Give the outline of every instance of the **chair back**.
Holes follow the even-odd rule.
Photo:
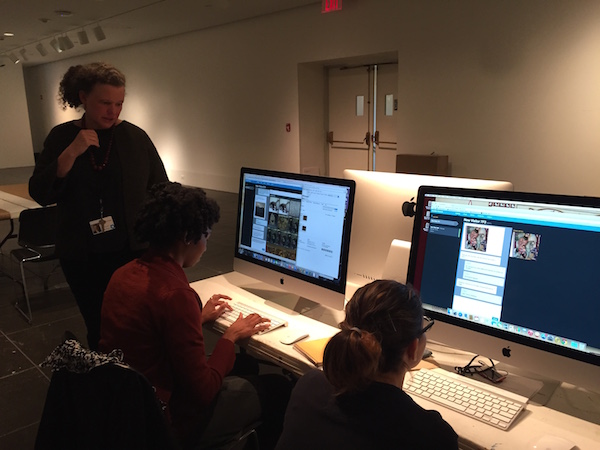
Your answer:
[[[55,245],[57,226],[57,206],[50,206],[30,209],[26,209],[21,212],[19,218],[19,225],[18,242],[20,246],[30,248],[47,248]]]
[[[109,363],[97,367],[86,373],[77,373],[64,369],[53,372],[36,438],[35,449],[79,449],[94,450],[117,449],[142,450],[170,450],[178,447],[152,387],[145,377],[130,367],[120,364]]]

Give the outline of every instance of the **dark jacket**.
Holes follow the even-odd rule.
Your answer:
[[[94,171],[90,162],[89,151],[98,151],[91,148],[77,158],[71,170],[65,178],[57,178],[57,158],[73,141],[81,129],[73,122],[64,123],[53,128],[44,142],[44,148],[38,159],[34,172],[29,182],[30,195],[41,205],[58,204],[58,232],[56,246],[58,257],[68,259],[84,259],[86,254],[94,251],[89,221],[100,217],[99,196],[107,198],[105,215],[114,215],[119,232],[104,233],[103,239],[120,239],[121,244],[127,242],[131,250],[138,250],[145,247],[134,237],[133,228],[137,214],[146,197],[146,192],[152,185],[168,180],[164,166],[152,141],[142,129],[124,120],[115,127],[111,152],[106,169],[100,172]],[[111,130],[100,130],[99,135],[101,147],[108,147],[107,137]],[[104,251],[118,251],[124,248],[111,248],[112,242],[108,241],[99,247]]]
[[[314,370],[301,377],[294,389],[286,412],[283,431],[276,448],[278,450],[326,450],[330,449],[359,450],[458,450],[458,437],[449,424],[445,422],[437,411],[426,410],[415,403],[409,395],[393,385],[376,382],[371,383],[364,391],[338,396],[334,396],[334,389],[320,370]]]
[[[53,373],[39,427],[35,445],[36,450],[55,449],[59,450],[82,449],[90,450],[123,449],[133,450],[152,449],[160,450],[177,448],[159,403],[149,382],[138,372],[124,365],[109,363],[92,369],[87,373],[76,373],[64,368]]]

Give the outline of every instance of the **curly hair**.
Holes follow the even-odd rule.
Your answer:
[[[149,242],[152,247],[165,248],[171,246],[180,239],[190,242],[197,243],[220,218],[220,209],[216,201],[206,195],[205,191],[200,188],[187,187],[175,182],[165,182],[153,186],[149,192],[149,197],[139,213],[134,228],[136,234],[141,241]]]
[[[340,323],[341,331],[331,338],[325,349],[323,367],[326,377],[334,387],[337,394],[363,389],[379,375],[396,371],[404,364],[403,358],[410,342],[419,336],[419,332],[422,328],[423,310],[420,298],[414,290],[404,284],[391,280],[377,280],[358,289],[346,306],[344,321]]]
[[[59,86],[58,99],[64,110],[68,107],[77,108],[82,104],[79,96],[80,90],[86,93],[90,92],[97,83],[111,85],[117,87],[125,86],[125,75],[113,66],[102,62],[95,62],[84,65],[71,66],[64,75]]]

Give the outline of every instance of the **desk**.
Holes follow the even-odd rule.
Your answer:
[[[583,391],[564,383],[555,391],[547,406],[540,406],[530,402],[507,432],[484,424],[421,398],[413,397],[423,408],[438,410],[446,421],[451,424],[459,436],[460,448],[466,450],[531,450],[529,443],[534,439],[545,434],[561,436],[574,442],[579,450],[600,450],[600,394]],[[279,315],[286,314],[290,327],[300,327],[310,334],[309,339],[330,336],[337,332],[336,324],[343,319],[343,312],[327,310],[322,307],[306,307],[297,297],[270,287],[238,273],[232,272],[227,274],[195,282],[191,284],[205,302],[213,294],[220,293],[257,302],[259,308],[263,310],[271,309]],[[278,338],[286,331],[280,329],[250,338],[247,344],[248,352],[264,358],[300,375],[314,367],[306,358],[289,346],[281,344]],[[427,360],[422,365],[446,366],[449,361],[436,362],[436,352],[439,359],[452,358],[452,352],[439,351],[433,346],[434,357]],[[215,326],[216,331],[224,331]]]
[[[20,213],[25,209],[36,208],[41,206],[29,196],[27,184],[0,185],[0,221],[10,221],[10,229],[0,242],[0,250],[8,239],[16,237],[14,233],[14,219],[18,219]]]
[[[192,288],[199,294],[204,303],[214,294],[218,293],[227,295],[234,299],[241,299],[250,304],[254,301],[261,310],[287,319],[289,325],[264,334],[251,336],[243,345],[249,353],[261,359],[274,363],[299,376],[315,367],[310,361],[294,349],[292,345],[280,344],[279,339],[285,335],[290,329],[303,330],[309,334],[309,339],[313,339],[332,336],[339,330],[335,327],[311,318],[294,310],[290,302],[297,300],[298,296],[288,296],[284,291],[270,290],[266,294],[265,286],[248,277],[234,272],[227,274],[191,283]],[[223,333],[225,327],[215,322],[212,329],[219,333]],[[278,303],[269,299],[277,296]],[[260,296],[248,290],[265,294]],[[287,303],[287,307],[280,304]]]

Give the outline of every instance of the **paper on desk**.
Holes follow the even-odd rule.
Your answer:
[[[314,364],[317,366],[321,366],[323,362],[323,356],[325,348],[331,337],[324,337],[326,338],[315,339],[298,342],[292,345],[295,349],[306,357]]]

